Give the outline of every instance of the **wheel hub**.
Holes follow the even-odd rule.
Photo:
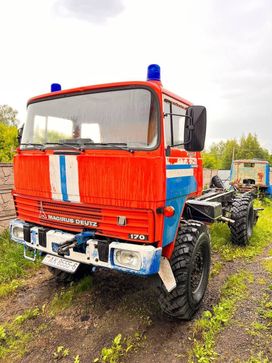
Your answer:
[[[204,266],[204,262],[203,255],[201,250],[199,250],[195,256],[193,263],[193,267],[191,275],[191,285],[192,293],[195,293],[197,290],[200,284],[202,279]]]

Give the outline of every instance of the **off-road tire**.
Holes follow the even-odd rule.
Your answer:
[[[92,267],[88,265],[80,264],[80,265],[76,271],[76,272],[72,274],[52,267],[47,266],[50,272],[53,276],[56,282],[66,284],[71,282],[80,280],[81,278],[89,274],[91,274],[92,270]]]
[[[224,185],[221,179],[218,175],[214,175],[216,176],[213,176],[211,180],[210,187],[214,187],[222,189],[224,189]]]
[[[253,204],[253,196],[247,192],[240,197],[236,197],[232,203],[231,214],[231,218],[236,222],[229,225],[231,233],[231,239],[232,243],[236,245],[243,246],[247,245],[252,234],[253,227],[255,222]]]
[[[160,289],[159,303],[164,314],[172,318],[186,320],[190,320],[194,314],[198,309],[203,298],[207,287],[209,275],[211,257],[210,240],[210,236],[206,225],[195,221],[189,221],[187,222],[181,222],[178,232],[173,253],[170,262],[177,284],[176,288],[169,293],[161,282]],[[194,279],[198,272],[197,267],[201,269],[198,277],[199,281]]]

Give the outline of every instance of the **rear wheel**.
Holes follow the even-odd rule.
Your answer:
[[[169,293],[162,283],[160,289],[161,291],[159,301],[162,311],[167,315],[171,317],[185,320],[189,320],[198,309],[203,298],[207,287],[209,275],[211,255],[210,246],[210,237],[206,225],[193,221],[181,222],[176,240],[173,254],[170,263],[176,280],[177,286],[174,290]]]
[[[231,211],[231,217],[235,222],[229,225],[231,233],[231,240],[233,244],[240,245],[244,246],[247,245],[252,234],[254,224],[255,220],[255,214],[253,206],[253,196],[247,193],[241,196],[243,197],[236,197],[233,201]]]

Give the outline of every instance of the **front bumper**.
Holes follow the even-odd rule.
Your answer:
[[[162,249],[151,246],[133,244],[114,241],[107,245],[107,251],[106,255],[100,256],[99,251],[99,246],[100,240],[95,238],[91,238],[86,241],[83,251],[76,248],[69,249],[68,253],[62,257],[69,260],[90,265],[103,267],[135,274],[140,275],[152,275],[158,273],[160,265]],[[28,225],[23,221],[16,219],[10,223],[10,234],[13,241],[20,243],[31,249],[39,251],[43,253],[58,256],[57,249],[61,245],[75,237],[75,234],[64,232],[60,230],[55,230],[51,229],[46,231],[42,239],[41,240],[39,230],[43,227],[35,226],[30,227],[29,241],[26,241],[24,237],[24,226]],[[123,264],[121,266],[116,257],[118,251],[127,251],[135,254],[139,260],[139,262],[136,267]]]

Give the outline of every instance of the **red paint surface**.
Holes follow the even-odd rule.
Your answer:
[[[48,156],[44,153],[37,151],[26,151],[17,153],[14,158],[14,190],[19,193],[31,196],[35,196],[43,198],[51,198],[51,190],[49,174],[49,160]]]
[[[144,156],[147,152],[131,153],[124,151],[96,150],[95,152],[89,151],[78,156],[78,165],[80,200],[80,204],[67,202],[59,202],[52,199],[50,188],[49,169],[49,155],[52,151],[43,153],[34,151],[21,152],[15,158],[15,186],[14,193],[16,210],[19,218],[26,221],[48,226],[77,232],[83,230],[81,226],[64,223],[49,221],[41,217],[42,211],[55,215],[68,218],[73,216],[98,222],[98,233],[106,236],[127,239],[130,232],[148,235],[148,242],[160,241],[163,219],[160,215],[156,220],[157,227],[155,232],[154,220],[157,215],[156,209],[164,205],[165,181],[165,162],[163,157],[158,155],[160,151],[149,152],[148,158]],[[127,216],[127,226],[117,226],[117,216]],[[102,212],[97,216],[91,211],[98,208],[102,208]],[[107,208],[112,208],[112,215],[107,218]],[[40,203],[50,207],[41,209]],[[92,218],[92,216],[98,217],[103,219]]]

